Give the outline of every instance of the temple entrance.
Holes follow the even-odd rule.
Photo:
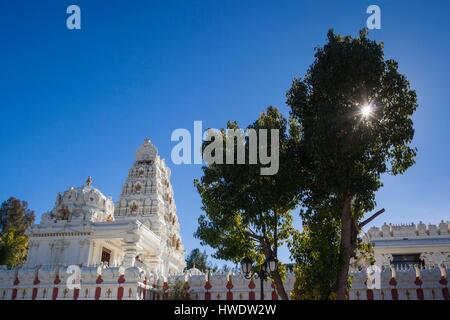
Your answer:
[[[101,262],[106,263],[109,267],[110,263],[111,255],[111,251],[105,248],[102,248]]]

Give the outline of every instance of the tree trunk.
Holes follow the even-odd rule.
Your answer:
[[[277,293],[282,300],[289,300],[289,297],[284,287],[284,285],[281,277],[278,270],[272,274],[272,277],[275,283]],[[270,257],[271,256],[277,257],[276,253],[272,250],[268,244],[268,242],[264,237],[261,243],[264,253],[264,255],[266,259]],[[275,248],[277,248],[277,244],[275,244]]]
[[[272,275],[275,285],[277,293],[282,300],[289,300],[289,297],[286,291],[285,290],[283,282],[281,277],[278,271]]]
[[[348,280],[349,267],[350,259],[353,254],[354,248],[352,244],[352,222],[351,201],[351,197],[347,195],[344,199],[343,207],[341,213],[341,231],[340,248],[341,260],[340,269],[338,274],[338,278],[336,294],[336,300],[344,300],[346,299]]]

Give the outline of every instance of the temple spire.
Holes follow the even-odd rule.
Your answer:
[[[92,180],[93,181],[91,176],[88,176],[87,180],[86,181],[86,187],[90,188],[92,184]]]
[[[146,138],[144,141],[143,145],[141,145],[137,151],[136,156],[136,160],[139,161],[147,161],[154,160],[157,154],[157,150],[155,146],[152,144],[150,139]]]

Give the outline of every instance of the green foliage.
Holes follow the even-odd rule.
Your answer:
[[[333,213],[326,210],[318,210],[315,212],[308,210],[303,215],[303,228],[302,232],[296,232],[292,242],[289,246],[292,258],[296,263],[294,270],[296,277],[293,295],[293,299],[310,300],[320,300],[333,299],[338,272],[339,260],[339,245],[340,241],[339,230],[339,222]]]
[[[33,211],[29,209],[27,202],[11,197],[1,204],[0,211],[0,265],[3,264],[12,267],[19,265],[25,260],[27,253],[28,239],[24,234],[27,228],[34,222],[35,216]]]
[[[294,165],[299,158],[290,156],[295,137],[289,130],[287,121],[276,108],[270,107],[248,128],[257,130],[268,129],[268,155],[273,152],[270,129],[279,129],[279,161],[282,165],[276,175],[261,175],[261,164],[249,164],[248,160],[243,164],[236,164],[237,154],[239,143],[243,143],[247,156],[249,152],[249,142],[248,137],[240,141],[233,138],[233,142],[235,153],[235,164],[225,164],[211,163],[203,168],[203,177],[199,180],[195,180],[195,184],[202,199],[202,208],[205,213],[200,216],[199,223],[195,236],[201,240],[202,244],[206,244],[215,249],[214,257],[239,263],[242,258],[246,256],[261,264],[269,256],[277,256],[277,248],[290,238],[293,230],[291,211],[296,205],[298,192],[294,177],[291,173],[290,165]],[[226,129],[221,129],[225,149],[229,140]],[[228,122],[227,129],[238,129],[237,122]],[[275,281],[280,283],[280,272],[275,275]],[[296,130],[296,126],[291,126],[292,131]],[[208,141],[203,147],[208,147]],[[262,151],[258,147],[258,153]]]
[[[264,255],[264,251],[261,245],[262,241],[273,250],[290,236],[292,218],[289,212],[295,206],[296,200],[292,178],[287,167],[282,167],[276,175],[266,176],[260,174],[260,164],[235,164],[231,165],[214,163],[203,167],[203,178],[194,181],[202,200],[202,208],[206,214],[201,215],[199,219],[199,227],[194,235],[216,250],[214,257],[238,263],[246,255],[256,260],[260,254]],[[258,129],[279,129],[280,139],[280,163],[287,162],[287,150],[289,142],[289,137],[287,131],[287,122],[276,108],[269,107],[266,113],[262,113],[257,121],[248,128]],[[232,129],[238,129],[237,123],[229,122],[227,128]],[[224,144],[224,150],[227,140],[226,132],[223,128],[222,133]],[[274,242],[276,236],[278,244],[274,247]],[[248,142],[245,146],[248,155]]]
[[[372,243],[370,243],[359,241],[355,256],[354,255],[353,260],[352,267],[357,268],[362,266],[366,266],[374,265],[376,261],[375,260],[374,252]]]
[[[186,265],[187,269],[196,268],[202,271],[211,270],[217,269],[215,268],[217,267],[213,267],[211,263],[208,260],[208,256],[205,251],[201,252],[199,248],[196,248],[191,251],[191,253],[187,256],[186,261]]]
[[[339,203],[344,195],[351,195],[355,211],[362,214],[375,208],[374,194],[382,185],[380,177],[383,173],[400,174],[414,164],[415,149],[410,146],[414,133],[412,115],[417,107],[416,93],[411,89],[406,77],[398,73],[398,64],[393,60],[384,60],[383,45],[367,38],[367,33],[364,29],[358,38],[344,37],[335,34],[330,30],[328,34],[328,41],[324,46],[317,49],[314,62],[303,79],[295,79],[287,95],[287,102],[291,108],[291,115],[298,121],[301,134],[305,168],[302,177],[307,185],[303,199],[307,205],[320,204],[324,201]],[[361,107],[370,103],[373,107],[372,113],[366,119],[361,113]]]
[[[168,294],[169,300],[190,300],[190,292],[188,282],[180,281],[182,280],[177,280],[174,284],[170,286],[168,290]]]
[[[294,234],[293,240],[289,245],[291,257],[296,263],[294,270],[296,277],[293,294],[293,299],[306,300],[322,300],[335,299],[335,292],[337,284],[338,273],[340,265],[340,221],[338,217],[338,212],[333,212],[327,209],[309,210],[302,211],[303,225],[303,230]],[[355,269],[362,265],[370,265],[375,263],[373,252],[373,246],[369,243],[363,242],[359,237],[357,240],[357,250],[352,265]]]
[[[34,223],[35,217],[34,211],[30,210],[27,203],[11,196],[10,198],[1,204],[0,211],[0,230],[2,233],[6,232],[10,229],[14,229],[16,234],[23,234],[28,227]]]
[[[18,234],[14,229],[10,228],[2,234],[0,238],[0,265],[6,265],[9,267],[14,267],[20,265],[25,259],[27,254],[28,244],[28,239],[26,236]]]

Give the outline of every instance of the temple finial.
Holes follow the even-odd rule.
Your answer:
[[[90,176],[89,175],[86,181],[86,185],[89,189],[91,187],[92,183],[92,177]]]
[[[136,156],[136,160],[139,161],[147,161],[154,160],[155,157],[157,153],[157,150],[153,144],[152,144],[150,139],[146,138],[144,141],[143,145],[141,145],[137,151]]]

